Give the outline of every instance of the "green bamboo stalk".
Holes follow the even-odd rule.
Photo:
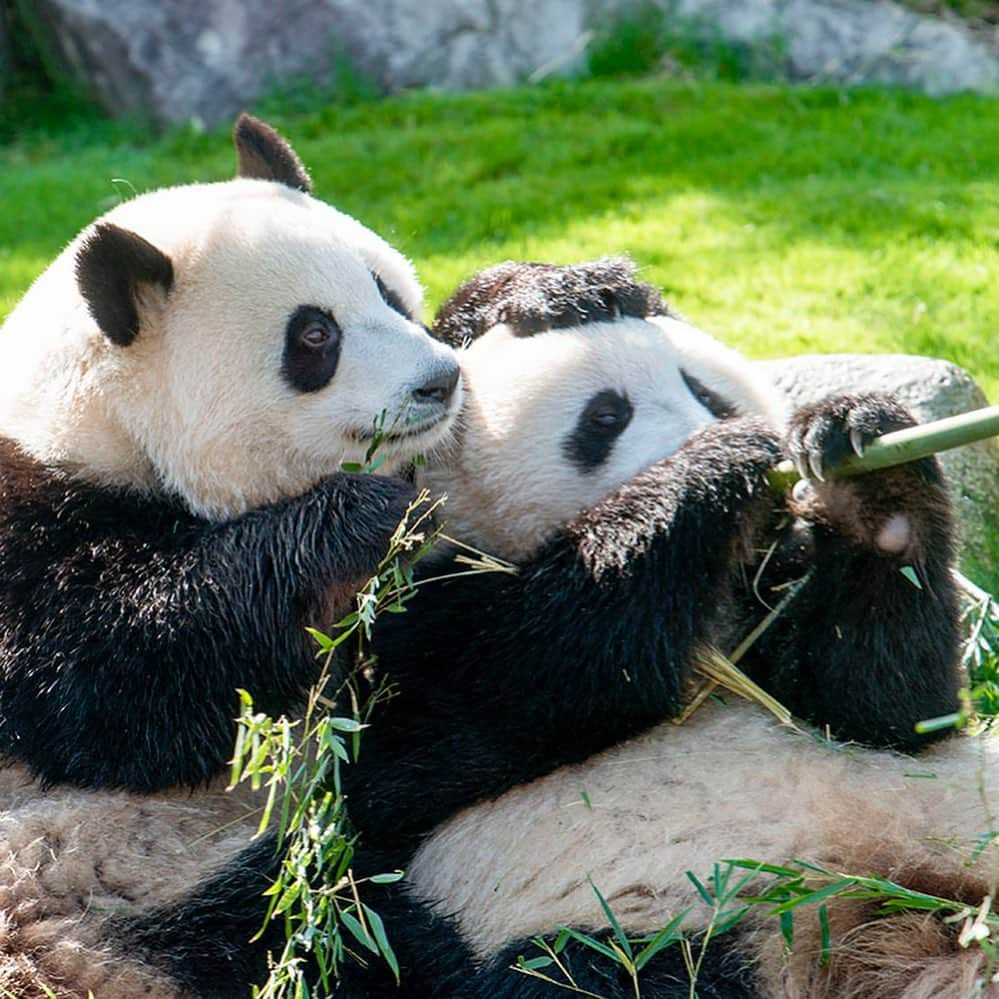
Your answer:
[[[943,451],[999,435],[999,406],[990,406],[962,414],[886,434],[868,444],[862,456],[853,454],[837,465],[822,471],[826,478],[832,479],[856,475],[913,461]],[[770,474],[770,483],[774,491],[782,492],[802,478],[791,460],[784,460]]]

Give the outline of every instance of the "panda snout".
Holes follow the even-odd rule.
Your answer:
[[[446,405],[454,393],[460,377],[460,367],[455,363],[436,369],[428,380],[411,390],[411,394],[413,401],[420,404],[431,404]]]

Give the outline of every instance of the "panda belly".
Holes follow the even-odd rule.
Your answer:
[[[900,864],[931,837],[957,837],[966,842],[990,827],[977,782],[984,759],[986,783],[999,787],[999,758],[992,749],[983,757],[979,740],[955,738],[915,760],[889,752],[827,744],[812,733],[784,729],[755,705],[705,705],[681,727],[669,723],[576,766],[569,767],[460,813],[433,833],[416,854],[406,876],[418,898],[456,914],[462,934],[479,958],[486,962],[511,941],[549,932],[557,925],[596,929],[607,925],[589,879],[599,889],[627,933],[640,934],[659,929],[688,905],[693,907],[685,925],[690,930],[702,929],[709,914],[685,873],[691,871],[704,881],[718,861],[739,857],[781,864],[799,858],[857,874],[881,873],[885,856]],[[930,862],[964,884],[960,858]],[[770,918],[774,935],[779,936],[777,921]]]
[[[3,931],[0,935],[0,995],[42,996],[48,988],[56,995],[86,995],[88,990],[101,997],[172,996],[176,990],[145,969],[114,958],[99,938],[99,926],[105,916],[141,912],[177,897],[215,869],[232,860],[251,837],[259,820],[259,806],[248,787],[226,792],[223,779],[198,792],[173,791],[144,796],[122,791],[89,790],[63,786],[43,790],[24,765],[10,764],[0,771],[0,911],[3,915]]]

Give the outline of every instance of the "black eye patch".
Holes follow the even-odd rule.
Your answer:
[[[282,361],[282,376],[291,387],[300,392],[307,393],[318,391],[330,382],[337,368],[341,350],[342,332],[335,319],[327,312],[315,306],[304,305],[298,307],[291,316],[286,327],[284,351]]]
[[[567,459],[582,472],[590,472],[607,460],[617,439],[629,424],[633,415],[633,407],[626,396],[613,390],[606,389],[595,394],[587,403],[579,415],[575,428],[563,441],[562,450]]]
[[[405,306],[401,297],[396,292],[389,288],[378,274],[372,272],[372,276],[378,288],[380,295],[387,305],[405,318],[413,320],[413,316]]]
[[[681,369],[681,376],[694,397],[713,415],[718,419],[726,419],[737,415],[737,410],[734,405],[717,393],[707,387],[696,378]]]

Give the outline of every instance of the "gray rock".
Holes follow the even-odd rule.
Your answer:
[[[756,363],[798,407],[834,394],[874,391],[892,393],[904,403],[922,423],[983,407],[988,403],[981,389],[965,370],[947,361],[906,355],[809,355]],[[999,529],[999,448],[993,439],[945,452],[939,455],[953,492],[962,530],[965,549],[984,567],[988,569],[988,537],[994,537]]]
[[[31,6],[34,30],[49,51],[111,112],[148,115],[163,123],[195,118],[209,125],[227,118],[269,89],[302,77],[329,84],[335,59],[345,59],[355,71],[387,91],[420,85],[456,89],[502,86],[580,67],[591,29],[640,0],[440,0],[292,0],[280,4],[262,0],[38,0]],[[997,46],[968,34],[959,24],[911,13],[886,0],[655,0],[674,24],[737,44],[772,48],[779,38],[788,74],[797,79],[896,83],[938,94],[963,89],[995,90],[999,85]]]
[[[44,31],[68,72],[86,84],[102,106],[114,113],[146,114],[163,123],[194,119],[210,124],[229,118],[255,98],[282,83],[304,78],[330,84],[335,60],[345,60],[354,71],[388,92],[422,84],[454,89],[514,84],[544,65],[560,62],[583,34],[583,6],[579,0],[454,0],[431,4],[414,0],[301,0],[276,5],[268,0],[169,0],[39,0],[35,6],[36,28]]]

